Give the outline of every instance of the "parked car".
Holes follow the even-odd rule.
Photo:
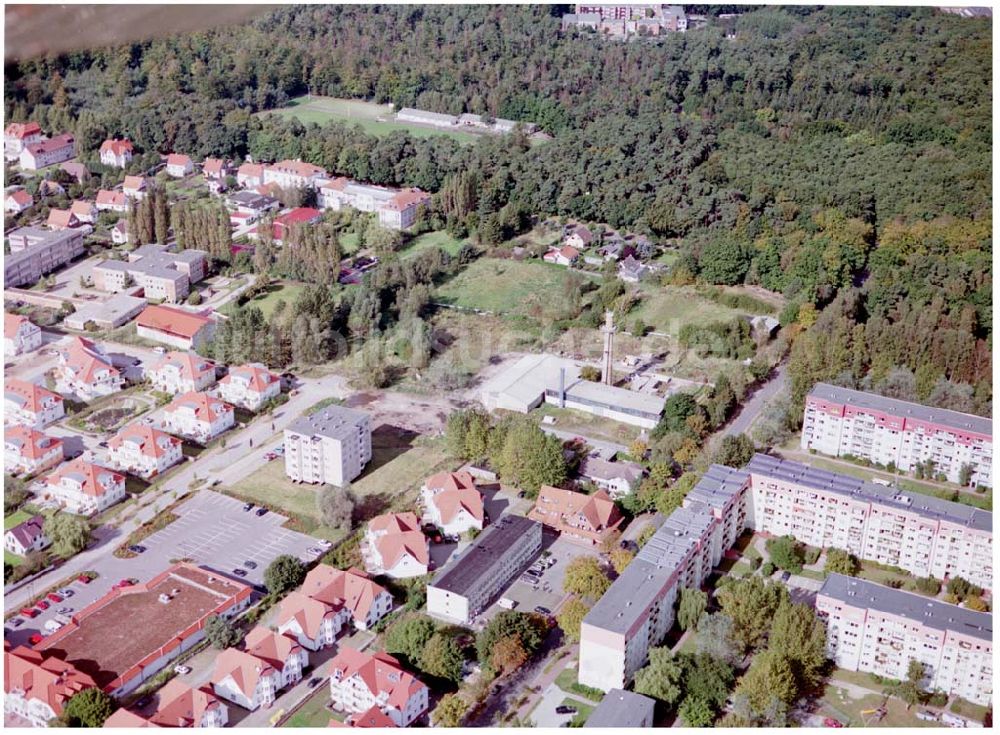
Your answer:
[[[29,618],[33,618],[39,615],[39,611],[33,608],[25,608],[20,611],[20,614],[25,616]]]
[[[153,348],[154,353],[161,354],[161,355],[166,353],[166,349],[161,346],[157,346]]]
[[[83,584],[88,584],[92,581],[90,577],[86,575],[80,575],[77,577],[77,581],[81,582]]]
[[[247,572],[243,569],[237,568],[232,571],[233,575],[243,578],[247,576]]]
[[[36,604],[36,608],[44,611],[48,609],[50,605],[47,601],[43,600],[39,600]]]
[[[537,613],[548,616],[552,614],[551,610],[549,608],[542,606],[536,606],[533,610]]]
[[[152,695],[145,695],[136,701],[134,706],[138,709],[142,709],[150,704],[152,700]]]
[[[108,442],[106,441],[101,441],[103,442],[99,442],[98,446],[103,448],[107,448],[108,446]]]
[[[13,628],[20,627],[24,622],[24,618],[20,617],[14,617],[11,622]]]
[[[566,705],[561,705],[556,707],[555,712],[562,715],[569,714],[576,714],[578,710],[574,707]]]
[[[243,565],[247,568],[252,570],[257,568],[257,563],[251,560],[246,560],[248,561],[244,561]]]
[[[243,505],[243,511],[248,511],[252,510],[255,506],[255,503],[251,502],[248,502]]]
[[[68,606],[66,607],[60,608],[57,612],[61,615],[69,615],[73,612],[73,608]]]
[[[790,578],[791,574],[787,571],[786,571],[781,574],[780,578],[782,582],[787,582]]]
[[[841,728],[845,726],[839,721],[833,718],[828,717],[823,719],[823,725],[826,727]]]
[[[259,517],[264,515],[268,512],[267,508],[263,507],[259,507],[255,513],[255,515]]]
[[[332,546],[332,542],[326,539],[322,539],[318,540],[318,545],[324,548],[328,548]]]
[[[273,452],[269,452],[265,454],[265,459],[268,461],[272,461],[276,459],[278,455]]]
[[[73,589],[67,588],[62,589],[58,592],[65,598],[72,597],[75,593]]]
[[[517,496],[519,498],[525,498],[526,496],[526,491],[523,491],[523,490],[519,492]]]
[[[315,677],[310,679],[308,683],[309,688],[314,688],[320,685],[323,681],[323,677]]]
[[[137,544],[128,546],[128,551],[138,554],[144,553],[147,550],[145,546]]]
[[[191,668],[188,666],[179,664],[174,667],[175,672],[180,675],[185,675],[191,672]]]
[[[128,578],[124,578],[114,585],[112,589],[119,589],[131,586],[135,584],[134,580]]]
[[[30,636],[28,640],[31,645],[35,645],[39,643],[43,640],[44,636],[38,633],[35,633]]]
[[[277,455],[282,457],[285,453],[285,449],[283,445],[279,445],[272,451]]]
[[[58,594],[53,592],[46,595],[46,596],[49,601],[56,603],[62,602],[63,598]]]
[[[57,619],[50,619],[43,626],[45,631],[49,633],[53,633],[63,627],[63,623]]]
[[[932,722],[938,721],[938,715],[930,711],[926,710],[918,710],[916,714],[917,718],[923,721]]]

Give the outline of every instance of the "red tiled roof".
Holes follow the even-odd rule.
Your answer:
[[[60,485],[63,478],[69,478],[80,483],[84,494],[96,497],[103,496],[111,486],[115,486],[125,481],[125,476],[101,466],[78,458],[62,465],[46,477],[46,484],[53,486]]]
[[[228,648],[216,656],[214,672],[211,680],[211,684],[219,684],[231,675],[237,686],[248,698],[252,698],[258,683],[262,676],[270,676],[277,672],[272,667],[249,653],[232,648]]]
[[[237,170],[237,175],[247,177],[258,178],[263,175],[263,165],[251,163],[242,163]]]
[[[307,178],[318,175],[326,175],[325,170],[318,166],[299,160],[284,159],[264,168],[285,173],[290,173]]]
[[[401,191],[385,204],[385,208],[398,211],[403,211],[413,205],[418,205],[426,202],[430,200],[430,195],[418,189],[414,188]]]
[[[345,720],[345,725],[349,727],[358,728],[395,728],[396,724],[389,716],[381,711],[378,706],[373,705],[371,708],[362,713],[349,715]]]
[[[189,408],[193,410],[197,419],[201,421],[214,422],[219,415],[232,412],[234,407],[204,392],[189,392],[175,398],[164,410],[169,413],[177,412],[181,407]]]
[[[96,687],[94,680],[71,665],[54,656],[46,658],[40,653],[24,646],[20,646],[4,653],[4,690],[7,694],[15,690],[23,693],[24,698],[29,700],[33,699],[45,702],[57,716],[61,714],[65,703],[81,690]]]
[[[163,727],[198,727],[207,711],[225,706],[209,687],[205,686],[194,688],[177,679],[173,679],[159,691],[157,710],[149,719],[151,725]]]
[[[119,206],[124,206],[126,203],[126,197],[124,191],[121,192],[105,190],[100,190],[97,195],[96,200],[98,205]]]
[[[332,190],[343,191],[350,182],[351,180],[345,177],[337,177],[335,178],[319,182],[319,188]]]
[[[123,190],[140,191],[144,189],[146,184],[146,179],[142,176],[127,175],[124,180],[123,185]]]
[[[394,567],[404,555],[408,555],[415,559],[419,564],[426,566],[429,562],[429,543],[427,538],[421,531],[409,531],[400,533],[388,533],[375,539],[375,543],[382,559],[383,568],[390,569]]]
[[[302,594],[333,607],[347,607],[355,620],[366,620],[375,599],[388,591],[370,579],[365,573],[353,568],[343,571],[321,563],[308,573],[301,589]]]
[[[191,158],[185,154],[170,153],[166,159],[166,164],[169,166],[186,166],[192,163]]]
[[[112,151],[116,156],[120,156],[123,152],[129,152],[133,151],[133,144],[127,139],[110,139],[104,141],[101,146],[100,151],[102,153],[106,151]]]
[[[20,189],[8,195],[8,199],[11,199],[22,207],[33,204],[33,198],[26,190]]]
[[[384,531],[391,532],[402,532],[420,530],[419,522],[416,516],[413,512],[405,512],[401,513],[388,513],[377,516],[373,518],[369,521],[369,529],[374,532]]]
[[[158,372],[171,365],[178,369],[183,379],[196,381],[207,373],[214,373],[216,367],[214,362],[195,353],[189,352],[171,351],[161,358],[152,368],[152,372]]]
[[[216,158],[206,158],[202,165],[203,172],[207,174],[217,175],[222,174],[226,167],[226,163],[224,160]]]
[[[301,652],[302,648],[293,637],[272,631],[265,627],[257,626],[248,633],[245,639],[245,650],[252,655],[261,660],[266,662],[276,670],[282,670],[291,655]]]
[[[61,366],[70,372],[74,378],[86,384],[94,382],[97,372],[106,371],[112,375],[120,375],[119,371],[108,357],[97,350],[95,343],[82,337],[77,336],[72,338],[69,346],[60,353]]]
[[[387,704],[398,709],[403,709],[411,697],[426,686],[411,674],[402,669],[397,659],[385,653],[368,654],[345,645],[340,650],[329,666],[331,672],[339,671],[341,681],[357,677],[372,694],[376,697],[383,693],[387,694]]]
[[[91,216],[93,212],[94,203],[84,200],[76,200],[71,203],[70,211],[79,217],[81,216]]]
[[[279,376],[269,371],[266,367],[259,363],[251,363],[230,368],[229,372],[219,383],[229,385],[235,376],[247,382],[249,390],[259,393],[263,392],[270,385],[280,380]]]
[[[181,440],[171,435],[147,425],[139,423],[127,425],[108,441],[108,449],[118,449],[126,442],[138,444],[141,454],[150,457],[158,458],[164,456],[169,449],[181,444]]]
[[[143,327],[192,339],[207,325],[211,323],[211,319],[206,317],[176,308],[160,305],[154,305],[148,307],[141,312],[137,319],[137,326]]]
[[[5,381],[4,390],[5,394],[14,394],[23,401],[25,410],[35,413],[43,410],[42,400],[48,398],[60,403],[64,400],[62,396],[43,387],[26,381],[14,378],[10,378]]]
[[[540,489],[538,497],[529,517],[559,530],[581,534],[594,540],[602,539],[619,526],[624,519],[614,502],[603,489],[591,495],[543,485]]]
[[[14,338],[17,334],[21,326],[25,323],[31,323],[29,319],[22,315],[15,314],[4,312],[4,328],[5,338]]]
[[[56,151],[74,144],[75,140],[73,136],[69,134],[62,134],[55,137],[28,145],[26,149],[33,154],[44,152]]]
[[[19,456],[29,459],[37,459],[47,454],[63,444],[62,439],[55,437],[51,437],[38,430],[22,425],[15,425],[5,429],[5,444],[10,444],[17,447]]]
[[[62,229],[69,228],[79,224],[79,220],[71,210],[67,209],[51,209],[46,223],[48,227]]]
[[[5,136],[9,136],[22,139],[31,135],[41,134],[41,127],[35,122],[28,122],[24,123],[12,123],[5,128]]]

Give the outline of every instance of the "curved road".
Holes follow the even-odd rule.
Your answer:
[[[787,360],[778,365],[772,378],[761,386],[757,388],[753,395],[743,404],[741,409],[721,432],[722,436],[736,435],[748,432],[759,417],[767,403],[782,391],[787,389]]]

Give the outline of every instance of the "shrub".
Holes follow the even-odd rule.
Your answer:
[[[776,569],[775,565],[771,561],[767,561],[762,564],[761,568],[761,572],[763,576],[768,577],[774,573]]]

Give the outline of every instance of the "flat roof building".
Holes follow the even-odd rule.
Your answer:
[[[584,726],[589,727],[610,727],[625,728],[653,727],[655,700],[640,694],[616,688],[609,691],[593,711]]]
[[[57,269],[84,253],[83,238],[85,232],[81,229],[72,229],[55,231],[34,227],[24,227],[11,232],[7,235],[11,253],[4,256],[4,284],[6,288],[22,286],[35,283],[40,277]]]
[[[338,406],[329,406],[313,414],[297,418],[284,432],[285,468],[287,476],[296,482],[319,483],[328,483],[339,487],[359,476],[372,455],[370,416],[365,412]]]
[[[85,331],[88,324],[92,324],[98,329],[104,330],[116,328],[129,322],[140,314],[148,305],[145,299],[120,293],[100,302],[80,304],[74,312],[65,318],[63,324],[70,329]]]

